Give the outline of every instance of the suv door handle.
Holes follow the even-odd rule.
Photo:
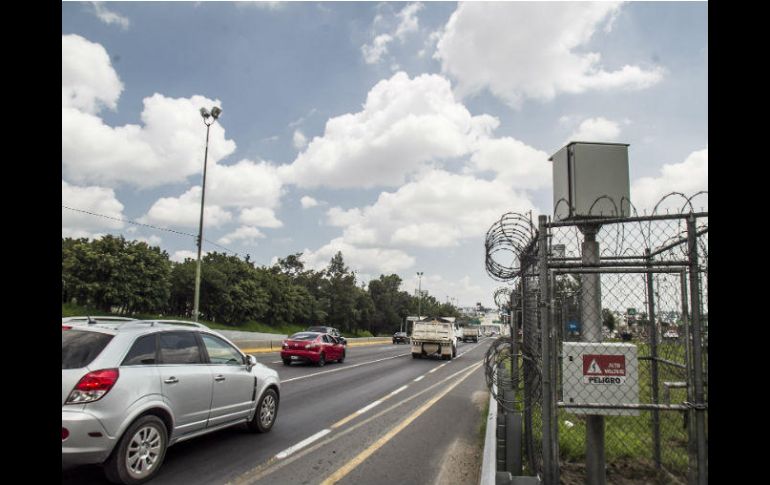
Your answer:
[[[215,381],[224,381],[226,378],[222,375],[218,375],[215,377]]]
[[[171,377],[169,378],[164,380],[165,383],[170,384],[174,383],[178,383],[180,381],[175,377]]]

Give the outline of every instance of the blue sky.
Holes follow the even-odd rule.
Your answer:
[[[199,107],[221,106],[224,114],[211,130],[204,233],[204,251],[228,249],[264,265],[292,253],[303,252],[307,266],[321,269],[338,249],[362,282],[393,271],[402,277],[406,292],[417,287],[416,271],[423,271],[422,287],[444,302],[448,296],[464,306],[480,301],[491,307],[493,290],[500,285],[484,272],[484,235],[491,224],[507,210],[552,214],[550,155],[570,140],[629,142],[631,199],[640,211],[673,190],[691,194],[708,188],[708,19],[706,2],[559,3],[553,2],[398,2],[62,2],[62,205],[111,217],[107,219],[62,208],[62,237],[96,237],[110,233],[159,245],[177,261],[194,255],[195,241],[190,237],[115,220],[131,220],[196,235],[205,137]]]

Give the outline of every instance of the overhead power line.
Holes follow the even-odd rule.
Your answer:
[[[140,226],[162,231],[170,232],[179,235],[197,238],[197,235],[171,229],[160,227],[131,220],[119,218],[74,208],[62,204],[62,208],[73,211],[107,219]],[[237,252],[204,238],[203,241],[222,249],[237,256],[242,256]]]

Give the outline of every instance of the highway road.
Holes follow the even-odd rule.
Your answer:
[[[254,435],[239,426],[178,444],[169,448],[159,474],[151,483],[155,485],[176,484],[296,484],[300,485],[333,484],[478,484],[483,442],[481,423],[488,396],[483,373],[483,357],[490,341],[484,338],[478,343],[458,343],[458,357],[450,361],[411,358],[409,346],[389,344],[349,347],[345,363],[329,363],[321,368],[307,364],[283,365],[277,353],[256,354],[258,361],[277,370],[282,380],[280,407],[276,423],[270,433]],[[99,467],[89,466],[62,471],[62,484],[108,484]]]

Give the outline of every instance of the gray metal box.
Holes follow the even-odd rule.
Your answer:
[[[628,144],[589,142],[570,142],[549,158],[553,163],[553,186],[554,220],[561,220],[575,218],[625,217],[630,213],[630,192],[628,158]]]

